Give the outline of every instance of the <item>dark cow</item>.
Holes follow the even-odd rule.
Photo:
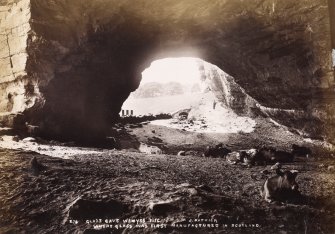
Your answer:
[[[289,162],[293,162],[294,158],[294,155],[292,153],[284,151],[282,151],[278,150],[280,151],[275,151],[275,153],[274,162],[285,163]]]
[[[225,147],[223,147],[225,146],[221,143],[213,147],[211,147],[207,146],[205,153],[204,151],[204,156],[207,157],[224,157],[228,154],[231,153],[231,150]]]
[[[262,147],[262,148],[258,150],[253,159],[253,164],[259,165],[261,164],[265,165],[268,163],[274,163],[278,162],[283,163],[293,162],[294,156],[292,153],[284,151],[273,149],[275,148],[266,147]]]
[[[261,147],[263,148],[258,149],[256,153],[251,161],[254,166],[254,164],[258,165],[262,165],[261,164],[265,165],[270,162],[272,162],[271,163],[275,161],[275,156],[276,150],[273,148],[265,147]]]
[[[299,146],[295,144],[293,144],[292,147],[292,154],[298,157],[300,156],[303,157],[309,157],[312,153],[311,149],[308,148],[303,146]]]
[[[247,165],[248,166],[252,166],[256,164],[259,164],[255,161],[256,157],[256,154],[257,156],[258,150],[256,149],[248,149],[250,150],[241,151],[241,159],[243,160],[243,164]]]
[[[294,170],[282,172],[279,168],[277,171],[276,169],[277,175],[267,179],[263,185],[261,189],[261,195],[267,202],[280,201],[289,201],[294,200],[297,196],[301,195],[300,194],[298,190],[298,185],[295,180],[298,173],[298,171]]]

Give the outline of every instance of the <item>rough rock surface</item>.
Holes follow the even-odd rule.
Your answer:
[[[311,161],[285,165],[289,169],[296,169],[301,172],[297,178],[300,191],[308,200],[299,204],[284,204],[280,206],[271,206],[261,198],[259,190],[268,176],[275,175],[274,170],[267,176],[259,173],[264,167],[247,168],[241,165],[229,165],[221,159],[188,156],[182,157],[171,155],[153,157],[143,154],[127,154],[116,151],[99,155],[77,155],[68,160],[54,158],[27,152],[6,150],[0,149],[0,163],[2,170],[0,177],[0,233],[83,233],[85,229],[92,228],[92,224],[81,222],[75,225],[69,221],[74,217],[80,220],[96,218],[96,213],[107,214],[120,219],[156,218],[172,220],[168,223],[180,222],[184,219],[209,218],[218,218],[219,224],[228,224],[229,227],[184,230],[179,228],[157,230],[152,228],[131,229],[124,231],[130,233],[195,233],[299,233],[306,230],[310,233],[334,233],[335,205],[334,199],[335,173],[324,168],[317,168],[320,163],[327,165],[334,160]],[[33,175],[29,169],[29,162],[34,156],[49,169],[38,176]],[[259,229],[231,227],[231,224],[250,223],[261,224]],[[110,232],[122,233],[123,230],[114,230]]]
[[[272,108],[299,109],[312,113],[328,115],[334,113],[329,100],[333,98],[332,88],[334,81],[331,66],[331,38],[328,2],[324,0],[303,0],[299,1],[287,0],[252,0],[248,1],[236,0],[205,1],[201,0],[178,0],[160,1],[148,0],[134,1],[102,0],[98,1],[86,0],[59,0],[55,1],[33,0],[8,0],[0,2],[0,32],[1,36],[0,61],[0,103],[1,123],[8,125],[19,125],[25,122],[39,126],[41,131],[51,136],[61,136],[76,137],[95,133],[100,134],[105,132],[109,123],[115,121],[123,102],[139,85],[141,72],[155,59],[167,57],[188,56],[198,57],[217,66],[232,76],[245,92],[264,106]]]
[[[31,107],[35,103],[34,86],[33,77],[28,75],[27,63],[28,57],[27,47],[30,34],[31,27],[29,22],[31,17],[29,1],[19,1],[18,3],[11,6],[0,6],[0,39],[1,43],[0,54],[0,110],[1,116],[9,115],[11,113],[19,113]]]

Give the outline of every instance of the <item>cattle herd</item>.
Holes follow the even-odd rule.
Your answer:
[[[203,155],[205,157],[218,157],[226,159],[231,164],[243,163],[250,166],[257,165],[263,165],[272,164],[277,162],[284,163],[288,163],[293,162],[294,158],[298,156],[308,157],[311,155],[311,151],[309,148],[293,144],[291,152],[281,150],[277,150],[272,147],[261,147],[257,149],[253,149],[234,151],[234,152],[227,148],[221,143],[213,147],[208,146],[205,151]]]
[[[262,146],[262,147],[243,150],[233,151],[229,149],[221,143],[214,146],[208,146],[203,154],[204,157],[208,157],[221,158],[225,160],[230,164],[234,165],[240,163],[249,167],[256,166],[274,165],[270,168],[276,171],[276,175],[267,179],[264,183],[261,189],[261,195],[267,202],[280,201],[288,201],[297,198],[299,194],[298,185],[295,180],[298,171],[294,170],[290,170],[282,171],[281,167],[281,163],[292,163],[295,157],[304,157],[308,158],[312,152],[309,148],[293,144],[290,151],[278,150],[272,147],[268,147]],[[156,146],[150,146],[141,142],[138,151],[149,154],[163,154],[162,150]],[[180,151],[177,156],[184,156],[188,154],[184,151]]]
[[[257,149],[250,149],[246,150],[232,151],[221,143],[213,147],[207,147],[203,155],[205,157],[219,157],[225,159],[228,163],[233,164],[241,163],[248,166],[260,165],[275,164],[272,168],[276,170],[276,175],[267,179],[264,183],[261,189],[261,195],[267,202],[282,201],[289,201],[298,198],[300,195],[297,182],[295,181],[298,171],[294,170],[290,170],[282,171],[281,167],[281,163],[292,163],[295,157],[309,157],[312,153],[310,149],[306,147],[293,144],[290,152],[280,150],[270,147],[261,147]]]

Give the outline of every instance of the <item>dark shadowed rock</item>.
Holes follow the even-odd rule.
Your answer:
[[[115,200],[103,201],[97,201],[82,199],[80,199],[74,203],[71,207],[69,211],[69,217],[73,219],[79,220],[83,220],[99,218],[115,218],[120,216],[128,209],[125,205],[120,202]]]
[[[199,186],[196,188],[207,192],[213,193],[214,192],[212,188],[207,185],[204,184]]]
[[[47,169],[47,166],[44,165],[37,161],[37,159],[35,155],[32,160],[30,162],[31,168],[34,174],[37,174]]]
[[[210,217],[210,215],[208,213],[202,212],[198,214],[197,217],[199,219],[209,219]]]
[[[12,140],[13,138],[13,142],[14,141],[18,142],[20,140],[19,136],[13,136]]]

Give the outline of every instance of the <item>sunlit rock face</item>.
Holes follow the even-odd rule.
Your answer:
[[[199,62],[199,69],[201,73],[201,79],[213,93],[222,106],[240,115],[255,116],[261,112],[259,108],[260,104],[248,94],[245,91],[240,85],[236,83],[234,78],[221,70],[217,67],[205,62]]]
[[[244,91],[262,105],[271,108],[277,108],[311,110],[327,103],[322,94],[332,95],[333,75],[331,68],[330,22],[328,4],[326,0],[247,0],[174,0],[166,1],[146,0],[134,1],[104,0],[58,0],[54,1],[36,0],[2,1],[0,29],[1,33],[0,108],[3,123],[10,124],[27,122],[39,126],[41,130],[51,136],[62,136],[75,137],[89,135],[93,133],[103,134],[117,117],[123,102],[132,91],[138,87],[142,71],[155,59],[167,57],[189,56],[198,57],[217,66],[234,78]],[[18,121],[7,116],[17,116],[18,113],[23,113]]]
[[[29,21],[31,16],[30,12],[29,1],[18,1],[15,3],[14,1],[7,5],[0,5],[0,39],[1,43],[0,52],[0,118],[13,125],[14,115],[32,107],[36,102],[39,95],[38,90],[34,77],[28,75],[28,70],[26,69],[28,58],[27,46],[30,39],[29,31],[31,30]]]

